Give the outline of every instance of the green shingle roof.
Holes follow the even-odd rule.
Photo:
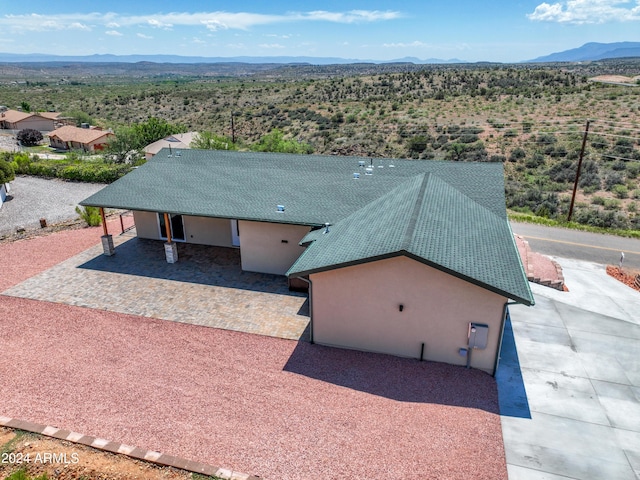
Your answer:
[[[404,255],[522,303],[533,304],[533,298],[524,274],[509,224],[505,219],[466,196],[430,172],[408,180],[395,189],[330,227],[327,233],[324,228],[311,232],[301,241],[310,245],[286,274],[294,277],[400,255]]]
[[[288,272],[293,276],[371,260],[378,257],[405,254],[528,305],[533,301],[506,216],[502,164],[389,159],[215,151],[184,150],[177,154],[164,149],[145,164],[83,201],[82,205],[234,219],[321,226],[326,222],[331,223],[330,234],[323,235],[321,230],[311,232],[304,241],[311,245]],[[373,167],[373,175],[366,175],[359,161]],[[277,205],[285,205],[284,213],[277,212]],[[361,173],[359,179],[353,179],[353,172]]]

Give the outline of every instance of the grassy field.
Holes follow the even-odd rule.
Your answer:
[[[285,136],[311,145],[314,153],[329,154],[502,162],[505,166],[508,206],[514,210],[553,219],[566,218],[583,140],[585,149],[573,220],[596,227],[640,230],[640,185],[640,58],[580,64],[506,65],[479,64],[459,65],[426,65],[252,66],[158,66],[80,66],[0,69],[0,103],[12,107],[28,102],[33,110],[56,110],[111,128],[147,120],[151,115],[185,127],[189,130],[204,131],[235,138],[241,148],[247,148],[275,128],[285,132]]]

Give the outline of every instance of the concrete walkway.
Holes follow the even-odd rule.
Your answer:
[[[510,480],[552,479],[598,479],[637,480],[640,476],[640,294],[606,275],[604,266],[575,260],[556,259],[562,267],[569,292],[561,292],[532,283],[536,306],[529,308],[519,305],[510,307],[511,321],[505,332],[501,362],[497,377],[507,464]]]

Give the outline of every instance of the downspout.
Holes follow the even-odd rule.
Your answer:
[[[495,359],[493,372],[492,376],[495,378],[497,372],[502,345],[504,334],[504,330],[508,313],[508,305],[516,305],[520,303],[516,302],[512,302],[506,301],[503,307],[500,335],[497,352]]]
[[[309,284],[308,292],[309,308],[310,323],[309,324],[309,340],[310,344],[314,344],[313,335],[313,313],[312,290],[312,283],[310,279],[306,279],[302,277],[296,277]]]

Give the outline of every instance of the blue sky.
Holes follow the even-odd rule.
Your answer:
[[[406,0],[402,2],[333,0],[310,2],[274,0],[263,2],[237,0],[233,2],[146,0],[113,0],[102,2],[59,0],[40,0],[18,1],[0,0],[0,51],[8,53],[47,53],[64,55],[115,54],[173,54],[203,56],[312,56],[386,60],[410,56],[426,59],[432,58],[477,61],[517,62],[580,46],[588,42],[640,41],[640,0],[565,0],[557,1],[502,0],[491,2],[472,0],[453,0],[437,2]]]

